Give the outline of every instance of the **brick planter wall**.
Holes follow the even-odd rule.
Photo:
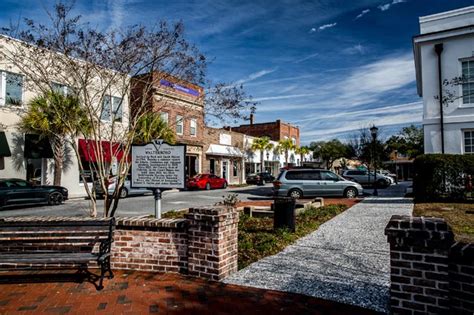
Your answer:
[[[118,218],[114,238],[114,242],[112,250],[112,268],[117,269],[124,269],[163,272],[175,272],[184,273],[207,279],[218,280],[237,270],[237,254],[238,214],[236,210],[223,207],[203,207],[201,208],[191,208],[185,219],[122,218]]]
[[[424,218],[405,216],[393,216],[385,230],[390,245],[391,277],[390,298],[391,313],[397,314],[436,313],[434,314],[459,313],[455,310],[466,310],[472,314],[473,310],[471,300],[473,287],[469,285],[474,273],[472,264],[473,258],[472,245],[454,245],[454,236],[450,228],[443,219],[433,218]]]
[[[184,219],[157,219],[135,218],[118,218],[114,235],[114,241],[112,249],[112,268],[134,270],[164,272],[187,272],[187,245],[188,241],[187,228],[187,221]]]
[[[449,269],[450,285],[449,292],[450,290],[450,305],[452,313],[459,314],[474,314],[474,244],[467,244],[458,242],[451,248]]]
[[[171,272],[188,274],[199,277],[212,280],[219,280],[237,270],[238,251],[237,247],[238,221],[238,210],[221,207],[206,207],[204,208],[192,208],[184,219],[158,219],[138,217],[122,218],[116,218],[116,224],[111,254],[112,269],[137,270],[151,272]],[[25,221],[60,220],[78,220],[78,218],[58,217],[23,217],[15,218],[11,217],[4,220],[13,221],[18,220]],[[55,247],[55,242],[48,242],[47,246]],[[96,268],[96,264],[92,264],[88,267]],[[15,268],[13,266],[5,266],[9,269]],[[8,247],[1,250],[8,251]],[[69,235],[62,233],[65,237]]]
[[[190,210],[186,217],[189,221],[189,225],[188,234],[189,238],[188,253],[188,262],[189,274],[204,278],[215,280],[220,280],[237,270],[238,248],[238,241],[237,237],[239,216],[236,210],[223,207],[214,208],[195,208]]]

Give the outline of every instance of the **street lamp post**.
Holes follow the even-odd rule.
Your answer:
[[[378,196],[377,186],[377,182],[376,163],[376,155],[375,157],[376,151],[376,141],[378,129],[374,124],[370,129],[370,130],[372,137],[372,153],[374,169],[374,190],[373,194],[374,196]]]
[[[269,161],[269,153],[270,152],[266,151],[266,160]],[[266,170],[265,169],[265,171],[266,171]],[[271,172],[270,171],[270,173],[271,173]]]

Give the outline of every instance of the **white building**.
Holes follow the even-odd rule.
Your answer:
[[[37,135],[24,134],[17,128],[22,115],[26,112],[28,104],[33,98],[42,94],[19,68],[8,61],[7,56],[12,49],[12,45],[20,45],[21,42],[0,35],[0,178],[17,178],[24,179],[45,185],[53,184],[53,178],[54,162],[51,147],[47,138],[40,142]],[[102,87],[100,83],[94,83],[94,89],[108,90],[107,94],[102,97],[103,104],[97,104],[98,114],[100,118],[100,127],[105,135],[112,127],[118,135],[128,130],[129,116],[128,95],[124,95],[118,87]],[[69,197],[75,197],[86,196],[84,185],[81,179],[78,160],[72,148],[68,144],[63,165],[61,185],[67,188],[69,192]],[[95,153],[88,140],[80,136],[76,140],[78,149],[85,172],[91,171],[91,164],[95,162]],[[66,91],[72,85],[59,76],[51,83],[55,89]],[[108,151],[113,151],[114,156],[108,156],[104,158],[104,163],[116,163],[117,157],[123,151],[116,149]],[[117,146],[106,141],[101,141],[102,147]]]
[[[272,175],[277,176],[282,168],[286,165],[285,157],[285,153],[279,152],[276,149],[278,145],[277,141],[269,140],[273,147],[274,148],[263,152],[264,166],[265,171],[270,172]],[[261,150],[252,151],[251,148],[253,141],[256,137],[245,135],[244,136],[245,164],[245,173],[246,175],[260,172],[261,158]],[[313,161],[313,152],[311,151],[302,157],[293,150],[288,151],[288,163],[298,166],[302,166],[304,162],[309,162]]]
[[[414,53],[418,94],[423,97],[423,120],[425,153],[443,153],[455,154],[474,153],[474,6],[468,7],[419,18],[420,26],[420,34],[413,38]],[[457,78],[463,78],[459,84],[442,84],[445,80],[450,81]],[[444,97],[449,96],[449,101],[443,103],[442,108],[439,99],[440,94]]]

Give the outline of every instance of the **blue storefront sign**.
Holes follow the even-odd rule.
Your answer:
[[[181,92],[195,96],[197,96],[197,98],[200,94],[199,91],[180,85],[169,81],[164,79],[161,79],[160,81],[160,85],[170,87]]]

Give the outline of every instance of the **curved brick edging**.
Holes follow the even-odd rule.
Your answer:
[[[391,285],[390,289],[391,299],[391,313],[396,314],[413,314],[417,312],[465,314],[472,314],[474,310],[474,244],[454,243],[454,236],[450,227],[443,219],[405,216],[393,216],[384,231],[390,244],[391,268]]]

